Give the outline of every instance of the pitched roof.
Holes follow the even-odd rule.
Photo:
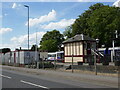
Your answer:
[[[70,38],[65,41],[63,41],[63,44],[66,43],[74,42],[79,41],[97,41],[94,39],[89,37],[82,34],[78,34],[78,35],[73,36],[75,37]]]

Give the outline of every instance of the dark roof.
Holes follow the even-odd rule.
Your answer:
[[[78,34],[80,35],[75,35],[74,37],[70,38],[65,41],[63,41],[63,44],[66,43],[74,42],[79,41],[97,41],[94,39],[89,37],[82,34]]]

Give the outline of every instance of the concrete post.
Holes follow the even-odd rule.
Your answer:
[[[94,59],[95,71],[95,75],[97,75],[97,63],[96,54],[94,54]]]
[[[72,68],[71,66],[72,70],[72,74],[74,72],[73,67],[73,53],[72,55]]]

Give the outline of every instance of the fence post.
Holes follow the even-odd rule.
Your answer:
[[[94,59],[95,71],[95,75],[97,75],[97,63],[96,54],[94,54]]]
[[[74,72],[73,69],[73,53],[72,55],[72,68],[71,66],[72,70],[72,74]]]
[[[42,62],[43,65],[42,66],[44,70],[44,57],[43,55]]]
[[[54,58],[54,68],[56,71],[56,58]]]

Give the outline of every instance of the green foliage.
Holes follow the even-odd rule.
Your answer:
[[[93,32],[91,36],[94,38],[98,38],[100,39],[100,43],[101,45],[104,44],[109,47],[110,46],[112,45],[112,38],[115,38],[115,34],[114,36],[115,30],[116,30],[120,31],[120,17],[119,19],[120,15],[120,8],[111,7],[107,6],[103,6],[105,7],[101,7],[99,10],[95,10],[92,14],[88,21],[87,22],[89,26],[89,29]]]
[[[9,48],[2,48],[4,49],[0,49],[0,52],[5,54],[6,53],[11,51],[11,49]]]
[[[63,33],[63,34],[66,38],[67,39],[72,37],[73,36],[72,33],[72,27],[70,26],[68,26]]]
[[[87,22],[89,19],[92,13],[96,10],[103,6],[103,4],[99,3],[98,3],[94,5],[89,7],[89,10],[87,10],[81,15],[80,15],[78,19],[77,18],[75,22],[72,26],[72,32],[73,36],[77,34],[81,34],[81,33],[85,34],[89,36],[91,36],[91,31],[90,33],[89,27]]]
[[[114,34],[117,29],[120,34],[120,8],[113,7],[102,5],[104,4],[96,3],[98,4],[94,4],[94,5],[89,7],[89,10],[85,11],[82,15],[81,14],[77,20],[76,18],[76,20],[72,26],[72,34],[74,35],[82,33],[89,36],[93,38],[99,38],[100,40],[99,45],[100,47],[103,43],[104,44],[109,47],[110,46],[112,46],[112,38],[115,38],[115,35]],[[120,41],[118,41],[117,40],[116,45],[120,46]]]
[[[40,49],[43,50],[47,50],[49,52],[54,52],[58,50],[57,43],[57,41],[52,39],[48,39],[50,40],[44,40],[46,41],[42,42]]]
[[[59,50],[62,43],[64,39],[63,35],[62,34],[61,35],[59,31],[55,30],[51,31],[49,31],[45,34],[43,36],[40,42],[40,50],[47,50],[49,52],[54,52]]]
[[[48,61],[43,61],[45,62],[40,62],[39,64],[39,68],[43,68],[43,64],[44,64],[44,68],[53,68],[54,66],[54,64]]]

